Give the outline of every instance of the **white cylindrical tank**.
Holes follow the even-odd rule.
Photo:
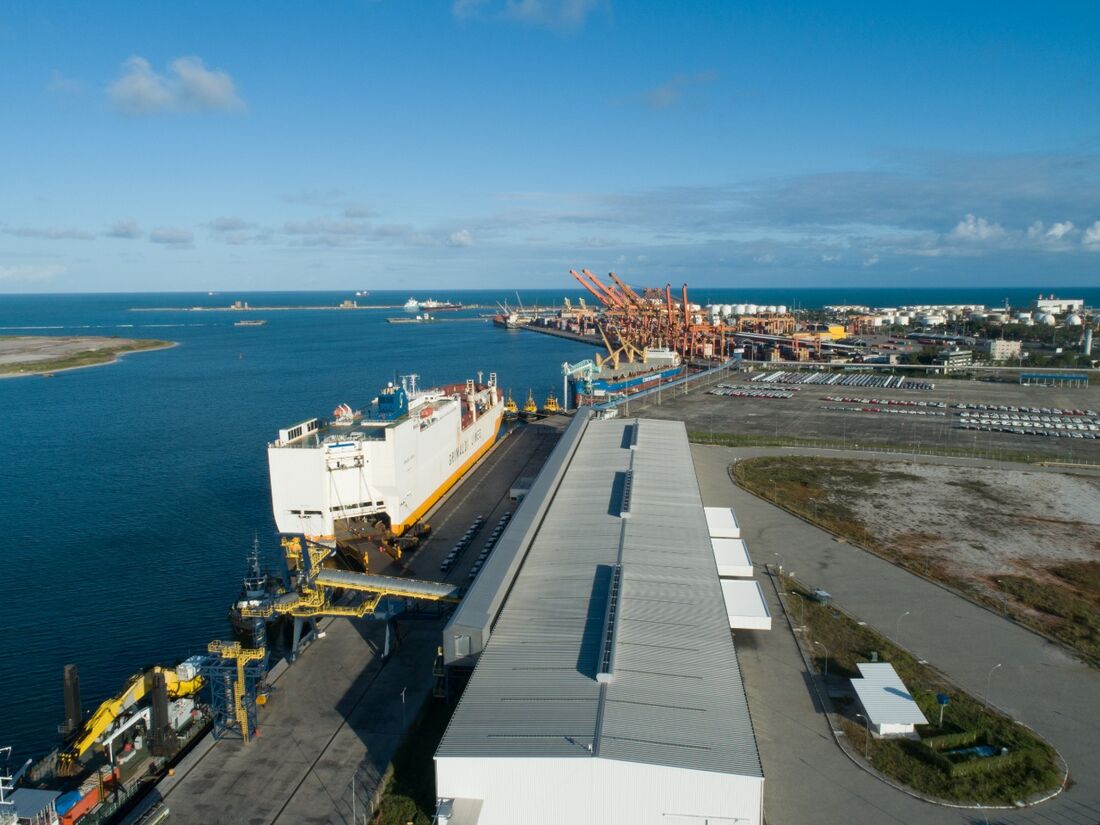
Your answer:
[[[733,315],[733,305],[729,304],[724,304],[721,308],[721,314],[727,317]]]
[[[777,313],[782,314],[787,314],[787,307],[784,305],[778,305],[776,309]]]
[[[1075,313],[1071,313],[1065,320],[1065,325],[1077,327],[1082,325],[1082,320],[1080,316]]]
[[[746,314],[753,315],[757,314],[758,310],[758,306],[754,304],[748,304],[746,307]]]
[[[738,304],[734,306],[734,315],[742,315],[746,314],[747,310],[746,304]]]
[[[1046,326],[1053,326],[1056,324],[1056,320],[1054,316],[1048,313],[1042,313],[1036,319],[1039,324]]]
[[[765,311],[769,313],[774,313],[778,310],[777,309],[776,305],[768,305]]]

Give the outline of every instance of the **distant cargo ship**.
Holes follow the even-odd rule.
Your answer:
[[[662,348],[647,348],[644,352],[644,361],[621,363],[616,367],[606,361],[601,365],[596,365],[591,362],[563,366],[568,379],[569,391],[573,407],[602,403],[618,395],[629,395],[637,393],[682,376],[688,369],[675,349]]]
[[[234,323],[234,326],[241,327],[258,327],[267,324],[266,320],[260,319],[250,319],[248,320],[239,320]]]
[[[418,388],[415,374],[385,387],[364,413],[343,404],[335,409],[332,420],[309,419],[281,430],[268,450],[272,498],[275,520],[280,533],[305,535],[316,540],[336,540],[338,527],[354,534],[379,535],[382,540],[405,535],[494,443],[502,421],[504,408],[495,373],[490,373],[486,384],[480,379],[429,389]]]
[[[463,304],[447,301],[440,301],[432,299],[421,301],[411,297],[403,306],[403,310],[411,312],[421,312],[458,310],[463,308]]]

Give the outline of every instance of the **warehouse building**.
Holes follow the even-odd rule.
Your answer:
[[[593,418],[584,410],[578,413],[444,634],[445,659],[453,668],[476,666],[435,757],[439,825],[577,824],[682,825],[762,822],[763,776],[705,514],[682,422]]]

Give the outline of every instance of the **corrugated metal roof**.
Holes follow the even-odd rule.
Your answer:
[[[448,664],[469,654],[478,655],[489,636],[491,627],[498,617],[505,598],[554,495],[561,478],[581,440],[592,413],[588,410],[578,411],[521,503],[486,563],[463,598],[444,631],[444,655]],[[455,637],[470,638],[470,649],[463,655],[455,652]]]
[[[489,641],[439,748],[437,756],[598,757],[752,776],[763,776],[685,430],[682,422],[613,420],[590,421],[533,540]],[[597,683],[609,585],[617,563],[622,571],[611,682]],[[619,518],[626,471],[632,470],[630,519]]]
[[[891,664],[887,663],[856,663],[863,678],[850,680],[871,723],[876,725],[891,724],[928,724],[926,718]]]

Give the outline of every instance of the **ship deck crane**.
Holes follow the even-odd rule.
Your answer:
[[[174,699],[195,694],[199,691],[203,683],[202,677],[197,675],[191,679],[181,679],[174,669],[156,667],[133,676],[120,694],[102,703],[96,711],[82,726],[71,744],[59,757],[59,773],[69,774],[76,770],[79,761],[97,741],[112,727],[122,714],[141,700],[152,688],[154,674],[159,673],[164,677],[169,698]]]

